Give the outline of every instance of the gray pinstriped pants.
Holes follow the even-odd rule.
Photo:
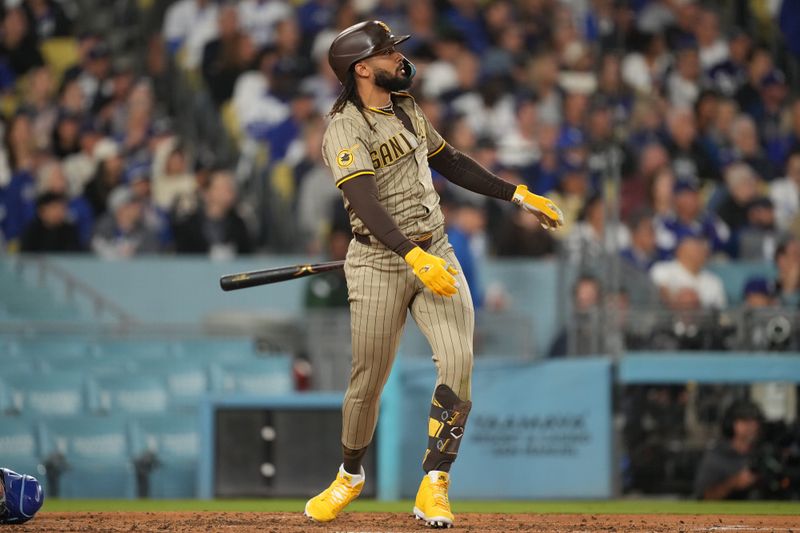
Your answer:
[[[381,245],[368,245],[352,240],[347,253],[345,268],[350,300],[352,344],[352,366],[350,379],[343,406],[342,444],[351,449],[361,449],[371,443],[376,425],[381,392],[388,378],[404,327],[408,310],[431,345],[438,376],[436,385],[446,384],[463,400],[470,400],[473,351],[474,311],[468,286],[456,257],[442,227],[433,232],[433,243],[428,252],[441,257],[460,271],[456,277],[460,285],[457,295],[450,298],[437,295],[425,287],[401,257]]]

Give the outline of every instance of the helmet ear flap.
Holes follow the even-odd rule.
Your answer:
[[[403,60],[403,70],[406,76],[409,80],[413,79],[416,74],[417,70],[415,66],[411,61],[404,57]]]

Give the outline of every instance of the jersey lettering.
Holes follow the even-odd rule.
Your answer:
[[[388,166],[392,164],[415,149],[413,144],[409,141],[404,132],[400,132],[389,139],[380,145],[377,150],[370,151],[370,153],[374,168],[377,169]]]

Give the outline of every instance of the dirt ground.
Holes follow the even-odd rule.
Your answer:
[[[167,513],[147,512],[143,513],[43,513],[28,523],[14,528],[14,532],[80,533],[97,532],[169,532],[302,533],[399,533],[431,530],[408,514],[372,513],[346,513],[330,524],[314,524],[298,513]],[[524,531],[548,533],[577,532],[682,532],[725,532],[748,533],[753,532],[800,533],[800,516],[664,515],[566,515],[544,514],[537,515],[459,514],[453,532],[511,532]]]

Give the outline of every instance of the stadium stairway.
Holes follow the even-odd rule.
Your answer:
[[[81,319],[88,319],[87,313],[77,306],[58,298],[50,288],[37,286],[15,271],[10,262],[0,261],[0,316],[0,320],[37,321],[57,321]]]

